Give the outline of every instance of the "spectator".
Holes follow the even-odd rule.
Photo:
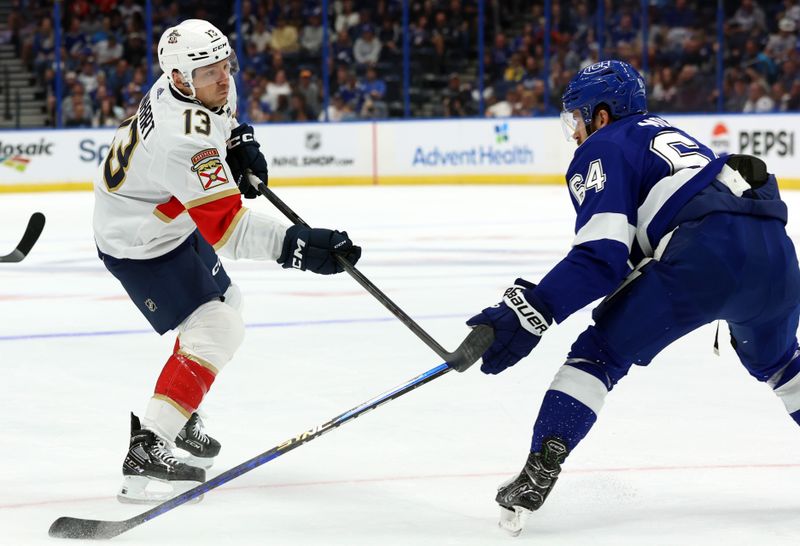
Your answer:
[[[82,84],[75,82],[71,89],[71,94],[62,100],[62,115],[65,126],[72,127],[84,126],[88,127],[91,126],[92,116],[92,110],[90,102],[84,91]]]
[[[344,84],[339,86],[337,91],[342,97],[345,104],[349,105],[353,112],[357,111],[361,106],[364,97],[361,88],[358,84],[358,82],[354,71],[347,70]]]
[[[430,46],[430,33],[428,27],[428,19],[423,15],[417,19],[416,23],[412,23],[409,27],[409,42],[413,48],[421,48]]]
[[[42,19],[38,29],[33,38],[32,48],[33,60],[33,64],[37,74],[42,74],[45,68],[53,63],[55,57],[54,55],[55,37],[51,19],[46,17]]]
[[[133,78],[133,71],[130,67],[129,63],[124,59],[119,59],[115,65],[113,70],[108,75],[108,81],[112,94],[117,97],[121,96],[122,91]]]
[[[80,21],[77,17],[73,17],[69,22],[68,29],[64,36],[64,45],[68,54],[73,55],[80,54],[88,45],[87,37],[80,28]]]
[[[111,32],[106,37],[95,44],[93,49],[96,60],[101,66],[107,66],[115,64],[118,60],[122,58],[124,54],[123,46],[118,42],[116,34]]]
[[[741,3],[730,22],[739,24],[743,30],[748,33],[755,31],[758,33],[765,33],[767,30],[765,14],[761,7],[753,0],[741,0]]]
[[[346,112],[346,106],[340,94],[334,94],[330,103],[327,109],[327,121],[337,122],[342,120]],[[319,121],[325,121],[325,113],[323,110],[319,116]]]
[[[496,117],[494,118],[510,117],[512,113],[512,106],[510,102],[504,98],[500,100],[495,96],[492,96],[487,100],[486,117]]]
[[[342,11],[336,16],[335,21],[334,28],[338,35],[342,31],[349,33],[353,28],[358,26],[360,22],[360,17],[359,13],[355,11],[352,0],[344,0],[342,3]]]
[[[774,111],[783,112],[787,111],[788,103],[790,99],[790,95],[781,81],[776,81],[771,88],[771,97],[774,103]]]
[[[291,95],[289,103],[289,120],[297,122],[305,122],[314,121],[315,119],[311,110],[306,103],[303,93],[296,92]]]
[[[323,29],[321,25],[321,8],[314,8],[309,17],[308,23],[302,28],[300,40],[300,44],[303,51],[310,55],[316,55],[320,52],[323,40]]]
[[[750,84],[749,88],[748,99],[745,103],[742,111],[746,113],[763,113],[773,111],[775,104],[773,100],[766,92],[765,85],[759,81],[755,81]]]
[[[115,105],[111,97],[106,96],[99,101],[100,107],[95,114],[92,121],[92,127],[98,127],[102,128],[111,127],[117,127],[122,123],[124,111],[121,107]]]
[[[257,74],[266,74],[268,67],[266,56],[263,52],[258,52],[258,45],[251,41],[246,44],[246,53],[243,59],[239,59],[240,66],[244,72],[244,70],[251,70]]]
[[[793,83],[790,89],[789,98],[787,105],[787,110],[792,111],[796,111],[800,110],[800,78],[797,78]]]
[[[291,94],[291,87],[287,80],[285,70],[281,69],[276,72],[274,80],[267,84],[265,93],[261,98],[261,100],[269,105],[271,111],[278,116],[278,102],[280,96],[287,96]],[[288,114],[288,101],[284,112]]]
[[[130,18],[135,14],[142,15],[142,7],[131,0],[124,0],[121,4],[116,7],[121,16],[126,20]]]
[[[674,110],[678,112],[700,112],[708,110],[710,106],[710,93],[713,89],[713,85],[708,85],[705,78],[696,65],[689,64],[683,66],[678,75],[676,84],[677,88],[674,105]]]
[[[779,32],[770,36],[767,45],[765,49],[765,53],[770,59],[779,64],[783,63],[789,58],[789,54],[795,50],[798,41],[796,33],[796,23],[792,18],[785,17],[779,20],[778,26]]]
[[[353,49],[349,34],[343,30],[337,33],[336,40],[333,45],[332,50],[332,54],[334,61],[341,64],[350,65],[354,63]]]
[[[499,32],[495,37],[493,46],[491,50],[492,63],[501,74],[505,69],[509,60],[510,52],[507,43],[507,39],[505,33]]]
[[[289,96],[290,95],[284,94],[277,96],[276,106],[275,110],[271,113],[270,120],[272,122],[287,122],[291,121],[290,115],[291,115],[290,109]]]
[[[299,50],[298,33],[296,27],[286,22],[283,18],[279,18],[273,31],[271,45],[272,49],[285,53],[294,53]]]
[[[655,83],[650,96],[653,103],[652,110],[657,111],[670,111],[674,106],[677,89],[673,69],[668,66],[664,66],[655,75]]]
[[[753,80],[763,79],[767,81],[771,81],[775,78],[777,69],[773,61],[760,49],[757,41],[751,38],[746,41],[745,50],[740,66],[749,76]]]
[[[386,89],[386,85],[383,79],[378,78],[377,71],[374,66],[369,66],[366,71],[365,79],[359,83],[360,90],[365,102],[369,102],[371,106],[362,105],[361,117],[374,118],[383,118],[388,117],[388,107],[384,100]]]
[[[399,56],[400,52],[399,44],[401,43],[399,26],[388,16],[383,18],[378,34],[378,39],[382,45],[382,53],[384,60],[390,60]]]
[[[312,118],[316,119],[320,112],[320,89],[316,82],[312,78],[312,74],[310,70],[305,69],[300,72],[297,88],[297,92],[303,95],[304,101],[310,112]]]
[[[638,31],[634,26],[632,16],[628,13],[624,13],[620,18],[619,23],[611,28],[611,42],[615,45],[621,42],[632,44],[638,39]]]
[[[376,38],[373,30],[371,26],[365,25],[360,36],[356,41],[353,47],[353,54],[355,62],[361,65],[372,64],[377,63],[380,55],[381,47],[380,41]]]
[[[729,112],[743,112],[745,104],[747,100],[747,84],[744,78],[741,77],[734,79],[732,87],[725,97],[725,110]]]
[[[257,20],[253,31],[250,35],[249,43],[254,45],[257,53],[262,54],[268,49],[272,41],[272,35],[266,27],[265,23],[261,20]]]
[[[468,84],[462,84],[459,73],[450,73],[447,86],[443,92],[443,115],[446,117],[463,117],[470,116],[475,114],[475,110],[471,96],[472,90]]]
[[[380,100],[373,100],[371,96],[366,96],[363,102],[359,115],[363,119],[384,119],[388,117],[388,108],[385,102]]]
[[[247,103],[247,119],[251,124],[270,122],[270,114],[269,110],[264,108],[256,95],[250,97]]]
[[[88,94],[92,95],[96,92],[98,85],[97,73],[95,65],[89,61],[85,61],[81,67],[81,71],[77,78],[83,86],[85,90]]]

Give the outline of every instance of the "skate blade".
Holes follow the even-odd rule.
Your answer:
[[[524,527],[526,521],[531,512],[529,510],[516,506],[511,510],[501,506],[500,509],[500,518],[497,525],[514,537],[519,536]]]
[[[191,481],[169,481],[139,476],[125,476],[120,490],[117,496],[118,501],[125,504],[160,504],[197,486],[202,482]],[[203,494],[186,503],[196,504],[202,500]]]

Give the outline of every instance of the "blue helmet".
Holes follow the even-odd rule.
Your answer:
[[[580,111],[586,127],[590,127],[595,108],[602,103],[607,105],[613,117],[620,118],[639,113],[647,113],[647,101],[644,81],[640,74],[629,64],[618,60],[609,60],[596,63],[581,70],[572,79],[567,86],[562,97],[564,112]]]

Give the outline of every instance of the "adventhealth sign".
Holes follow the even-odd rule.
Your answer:
[[[438,167],[436,166],[489,165],[503,166],[508,165],[532,165],[534,161],[534,152],[529,146],[515,146],[508,148],[497,148],[493,146],[482,146],[458,150],[441,150],[438,146],[431,149],[426,149],[420,146],[415,149],[412,166]]]

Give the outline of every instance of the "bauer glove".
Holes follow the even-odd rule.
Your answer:
[[[484,310],[467,321],[467,325],[474,326],[481,324],[489,325],[494,329],[495,340],[482,356],[481,371],[487,374],[498,374],[528,355],[539,342],[542,335],[552,323],[552,316],[545,306],[532,292],[536,285],[518,277],[513,286],[506,290],[501,302]]]

